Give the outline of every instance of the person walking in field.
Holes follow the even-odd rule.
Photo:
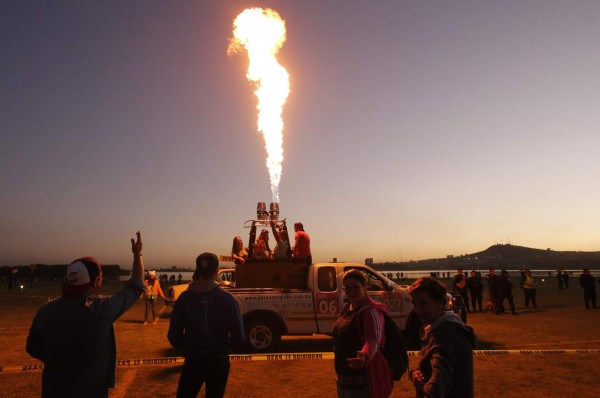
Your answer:
[[[529,302],[534,306],[532,307],[537,309],[536,294],[535,280],[531,272],[528,268],[524,268],[521,272],[521,276],[520,283],[524,293],[524,299],[525,309],[529,311]]]
[[[585,267],[582,273],[579,278],[579,282],[584,291],[584,302],[587,309],[593,308],[597,308],[596,303],[596,279],[590,272],[589,268]]]
[[[206,398],[219,398],[224,396],[230,368],[229,355],[234,347],[241,346],[244,340],[244,328],[237,302],[231,293],[221,288],[215,280],[218,269],[219,261],[216,255],[211,253],[203,253],[196,258],[196,269],[193,275],[193,280],[188,289],[181,294],[173,309],[167,337],[172,346],[183,349],[185,359],[177,390],[177,398],[196,397],[203,384],[206,383]]]
[[[156,316],[155,302],[156,302],[159,296],[165,301],[165,296],[161,288],[159,281],[155,278],[156,272],[153,270],[148,272],[148,278],[144,282],[145,287],[146,289],[143,296],[145,300],[145,316],[144,325],[152,324],[156,324],[158,320]]]
[[[137,231],[137,241],[131,240],[133,256],[133,268],[130,280],[120,292],[111,296],[99,296],[102,285],[102,270],[98,261],[91,257],[78,258],[69,265],[61,297],[51,301],[41,307],[34,318],[27,338],[26,349],[31,356],[40,360],[45,364],[42,374],[42,396],[66,398],[108,397],[108,389],[115,387],[116,347],[113,323],[135,303],[144,291],[141,234]]]

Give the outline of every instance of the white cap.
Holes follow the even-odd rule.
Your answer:
[[[67,283],[70,285],[78,286],[90,283],[90,276],[86,266],[82,261],[75,261],[68,266],[67,271]]]

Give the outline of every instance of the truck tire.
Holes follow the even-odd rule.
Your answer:
[[[423,325],[416,313],[412,312],[409,316],[405,333],[405,341],[407,350],[412,351],[418,351],[421,347],[420,332]]]
[[[281,343],[281,329],[274,320],[263,317],[256,317],[248,320],[245,324],[245,340],[244,344],[247,351],[252,352],[271,352]]]

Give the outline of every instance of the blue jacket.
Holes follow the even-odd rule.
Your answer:
[[[32,356],[41,360],[44,364],[42,376],[42,397],[87,397],[114,387],[116,362],[116,347],[113,323],[136,302],[145,289],[141,279],[131,279],[123,290],[112,296],[94,296],[87,294],[77,297],[61,297],[43,305],[35,316],[27,338],[26,350]]]
[[[172,346],[183,349],[185,358],[210,357],[219,357],[228,356],[231,352],[232,347],[236,347],[242,344],[244,339],[244,330],[239,308],[232,294],[222,289],[214,281],[195,280],[186,291],[181,294],[176,302],[172,312],[168,334],[168,339]]]

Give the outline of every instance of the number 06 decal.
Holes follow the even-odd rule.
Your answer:
[[[318,294],[317,305],[317,310],[319,314],[337,315],[339,312],[339,304],[337,294],[330,295]]]

